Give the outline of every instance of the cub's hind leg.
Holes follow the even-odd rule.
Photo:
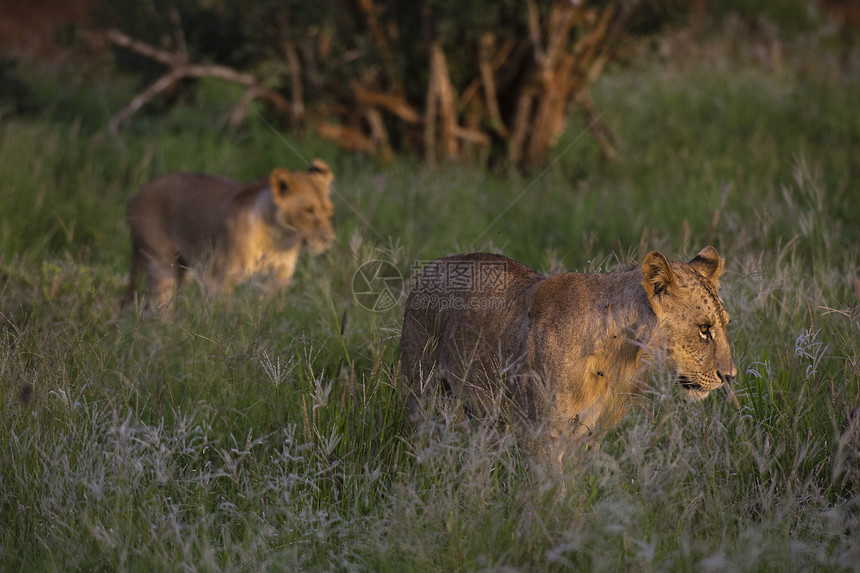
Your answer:
[[[171,261],[151,259],[147,261],[146,271],[149,290],[154,307],[158,310],[169,310],[184,280],[187,268],[180,257],[174,256]]]
[[[129,274],[128,285],[126,291],[120,300],[120,308],[124,309],[131,304],[134,303],[137,298],[138,287],[142,274],[146,272],[146,261],[139,242],[133,237],[132,244],[131,265]]]
[[[169,310],[172,302],[181,286],[187,270],[186,263],[166,233],[161,233],[154,239],[142,244],[135,260],[137,265],[145,271],[149,294],[153,307],[158,310]]]
[[[125,308],[137,299],[139,285],[142,275],[146,276],[147,289],[151,302],[156,309],[167,307],[183,281],[186,271],[186,266],[173,248],[149,248],[139,237],[132,237],[132,251],[128,285],[125,293],[120,301],[121,308]]]

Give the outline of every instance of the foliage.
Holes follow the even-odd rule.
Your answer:
[[[549,168],[533,177],[495,175],[453,164],[430,169],[403,158],[386,167],[311,137],[299,139],[270,127],[263,112],[238,136],[211,129],[228,103],[219,84],[203,80],[194,93],[209,105],[171,110],[163,119],[138,122],[115,138],[96,130],[106,111],[132,91],[123,83],[29,81],[43,107],[42,117],[4,117],[0,129],[0,395],[0,569],[435,570],[494,568],[619,570],[841,570],[854,568],[860,557],[860,285],[860,197],[853,186],[860,176],[856,70],[844,72],[813,45],[796,45],[785,68],[772,73],[751,58],[727,59],[723,50],[687,61],[646,62],[607,75],[594,93],[625,145],[624,161],[606,165],[576,118]],[[357,306],[351,292],[353,273],[366,260],[387,259],[407,277],[414,262],[472,249],[503,252],[545,272],[619,269],[657,247],[673,257],[691,256],[707,243],[727,257],[722,296],[731,315],[740,412],[719,392],[703,403],[684,403],[673,382],[655,375],[646,401],[596,451],[585,453],[557,475],[498,428],[465,428],[438,418],[416,429],[407,422],[398,389],[397,354],[402,305],[374,314]],[[126,200],[144,181],[170,170],[198,170],[249,180],[277,165],[297,168],[319,155],[335,170],[338,244],[322,258],[302,258],[296,282],[283,296],[264,299],[248,284],[232,298],[212,297],[192,284],[168,319],[117,311],[130,254],[122,215]]]
[[[373,152],[388,159],[394,151],[413,151],[433,162],[438,157],[497,162],[505,159],[517,168],[540,165],[564,128],[566,116],[578,97],[592,114],[588,91],[611,56],[629,15],[637,10],[639,3],[615,0],[586,2],[551,1],[462,3],[440,0],[424,2],[345,0],[324,4],[265,1],[250,6],[237,0],[175,2],[136,0],[120,6],[111,2],[96,2],[94,24],[117,46],[117,67],[140,74],[150,86],[139,95],[145,102],[164,92],[161,102],[182,101],[191,79],[203,75],[228,76],[249,88],[248,97],[263,97],[295,127],[306,127],[348,149]],[[219,74],[202,68],[189,69],[190,64],[219,64]],[[245,116],[245,103],[238,102],[234,122]]]
[[[715,16],[724,18],[729,15],[736,15],[747,21],[760,24],[766,22],[775,25],[782,34],[788,36],[808,33],[821,25],[824,18],[821,12],[827,0],[816,3],[811,2],[807,3],[790,0],[770,0],[764,3],[757,0],[727,0],[723,2],[712,2],[712,8]]]

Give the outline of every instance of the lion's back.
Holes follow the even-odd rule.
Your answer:
[[[440,345],[444,347],[453,344],[467,347],[477,342],[481,332],[499,333],[508,329],[511,321],[521,319],[525,305],[522,294],[545,277],[530,268],[504,256],[484,253],[474,253],[441,258],[429,263],[416,278],[406,303],[401,340],[402,370],[407,379],[414,384],[418,377],[426,376],[427,370],[437,363]]]
[[[231,196],[239,186],[239,183],[225,177],[196,173],[177,172],[168,174],[153,180],[145,185],[130,200],[128,206],[129,217],[133,219],[137,216],[172,218],[190,216],[221,202]]]
[[[505,256],[485,253],[473,253],[440,258],[429,263],[415,279],[413,287],[407,301],[407,310],[425,307],[439,309],[454,308],[459,304],[468,304],[470,300],[482,297],[493,296],[505,297],[515,294],[543,277],[528,267]]]

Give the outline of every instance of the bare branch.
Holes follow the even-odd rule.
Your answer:
[[[305,108],[304,103],[303,87],[302,68],[295,42],[288,42],[285,47],[285,55],[290,71],[290,78],[292,94],[292,104],[290,110],[291,119],[294,124],[298,124],[303,120]]]
[[[602,116],[597,110],[591,98],[590,92],[586,89],[579,93],[577,100],[581,107],[585,116],[587,128],[594,139],[601,147],[604,157],[607,162],[612,162],[617,154],[614,143],[615,138],[610,130],[602,120]]]
[[[447,157],[452,158],[457,155],[457,146],[454,136],[454,132],[457,125],[456,112],[454,108],[455,96],[448,69],[446,57],[439,41],[435,41],[431,47],[431,72],[432,82],[437,92],[438,98],[440,125],[440,137],[442,148]]]
[[[490,57],[494,42],[494,35],[491,33],[484,33],[481,39],[479,68],[488,112],[490,116],[491,126],[500,136],[507,137],[508,131],[501,116],[498,103],[494,74]]]
[[[186,70],[186,75],[193,77],[212,77],[222,79],[250,87],[257,86],[258,82],[257,78],[253,75],[235,70],[226,66],[215,64],[198,64],[183,67],[182,69]]]
[[[457,138],[466,141],[482,145],[489,145],[491,142],[491,138],[485,133],[478,130],[470,129],[455,125],[452,129],[452,135]]]
[[[360,130],[352,127],[332,124],[323,122],[316,125],[315,128],[317,133],[320,137],[334,141],[343,148],[358,151],[367,152],[371,152],[374,147],[373,141]]]
[[[117,133],[119,126],[154,97],[185,77],[213,77],[247,86],[249,89],[242,98],[262,98],[283,110],[291,109],[290,104],[278,93],[259,85],[255,77],[249,74],[239,72],[229,67],[212,64],[203,65],[187,65],[174,68],[132,99],[132,101],[116,114],[109,122],[108,129],[110,133]],[[241,99],[231,114],[230,120],[231,126],[241,123],[240,113],[244,114],[248,104]]]
[[[535,60],[541,65],[545,59],[545,53],[542,44],[540,26],[539,12],[536,3],[532,1],[527,2],[528,28],[531,41],[535,54]]]
[[[389,141],[388,133],[385,127],[381,114],[376,108],[368,107],[365,111],[365,118],[370,128],[372,141],[376,152],[381,155],[383,161],[390,161],[393,157],[393,153]]]
[[[249,106],[251,101],[260,95],[258,87],[251,87],[245,91],[231,112],[228,122],[231,129],[236,130],[242,125]]]
[[[424,127],[423,141],[425,158],[428,164],[433,165],[436,159],[436,119],[438,111],[438,90],[436,86],[436,77],[431,68],[431,72],[428,79],[428,85],[425,100]]]
[[[369,90],[362,87],[355,82],[352,87],[356,99],[359,103],[378,106],[388,111],[408,123],[415,124],[421,123],[422,119],[420,113],[406,101],[403,97],[381,92]]]
[[[186,74],[184,68],[178,68],[171,71],[157,80],[147,88],[132,99],[133,100],[110,119],[108,126],[108,131],[112,134],[117,134],[119,125],[125,121],[151,99],[174,84]]]
[[[516,105],[516,109],[512,124],[512,133],[508,143],[508,156],[509,160],[512,165],[520,165],[524,156],[524,149],[532,116],[532,111],[536,94],[536,89],[532,86],[527,86],[521,91]]]
[[[104,32],[104,37],[108,39],[113,44],[130,50],[143,56],[159,62],[169,67],[176,67],[187,63],[187,58],[181,54],[175,54],[158,49],[138,40],[132,38],[119,30],[111,29]]]

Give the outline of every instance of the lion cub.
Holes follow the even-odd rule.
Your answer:
[[[333,205],[330,199],[330,186],[334,177],[326,163],[318,159],[313,161],[308,172],[293,172],[276,167],[268,178],[245,184],[206,174],[177,173],[166,175],[147,184],[130,200],[127,213],[132,237],[132,258],[128,290],[122,301],[123,306],[134,300],[141,273],[145,273],[152,302],[158,308],[167,307],[178,290],[189,267],[200,265],[206,269],[204,281],[212,289],[229,289],[239,282],[252,276],[259,276],[267,280],[269,288],[280,288],[290,284],[302,246],[307,246],[313,255],[329,249],[335,237],[332,226]]]
[[[598,443],[604,431],[621,420],[630,397],[642,391],[647,368],[660,363],[676,375],[685,394],[700,400],[736,375],[726,331],[729,317],[717,295],[723,263],[714,247],[706,247],[688,263],[670,262],[659,252],[648,253],[639,269],[605,274],[568,273],[547,278],[504,256],[477,253],[437,259],[421,272],[407,300],[401,339],[402,368],[412,419],[419,417],[426,398],[440,390],[464,401],[468,412],[507,412],[531,428],[542,426],[552,439],[567,436],[581,436]]]

